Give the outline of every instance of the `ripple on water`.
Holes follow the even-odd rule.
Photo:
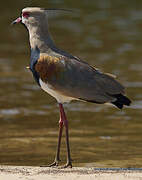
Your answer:
[[[17,109],[2,109],[1,111],[0,109],[0,114],[3,115],[16,115],[20,113],[21,112]]]
[[[140,64],[131,64],[130,67],[131,70],[140,71],[142,70],[142,65]]]
[[[1,78],[0,79],[0,83],[14,83],[18,82],[18,79],[14,77],[3,77]]]
[[[38,85],[34,84],[24,84],[23,87],[23,89],[30,90],[35,90],[36,91],[40,89]]]
[[[48,112],[46,112],[42,110],[35,110],[23,108],[18,108],[20,109],[2,109],[0,110],[0,114],[6,116],[12,116],[20,114],[24,114],[25,116],[34,115],[47,115]]]
[[[142,101],[134,101],[133,104],[128,108],[137,109],[142,109]]]
[[[22,113],[25,113],[23,114],[27,116],[32,115],[46,115],[49,113],[41,110],[34,110],[23,108],[21,110]]]
[[[82,103],[76,102],[77,103],[66,104],[65,107],[70,111],[74,111],[83,112],[81,111],[86,112],[100,112],[103,108],[104,110],[104,106],[103,105],[101,106],[97,105],[99,106],[93,106],[90,104],[91,105],[87,104],[86,106],[86,103]]]
[[[100,139],[107,140],[109,140],[113,138],[110,136],[100,136]]]
[[[125,84],[125,87],[130,87],[137,88],[141,88],[142,86],[142,82],[136,81],[138,82],[127,82],[123,83]]]

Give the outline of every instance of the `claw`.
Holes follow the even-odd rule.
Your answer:
[[[42,165],[39,167],[57,167],[58,166],[58,162],[54,161],[56,162],[51,163],[53,164],[46,165]]]
[[[64,166],[58,167],[61,169],[68,168],[72,168],[72,163],[71,162],[67,162]]]

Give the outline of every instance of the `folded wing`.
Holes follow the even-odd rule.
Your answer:
[[[124,87],[117,81],[111,76],[103,73],[88,65],[88,64],[78,60],[65,57],[41,56],[38,60],[35,66],[35,70],[39,75],[42,81],[51,85],[52,89],[66,96],[72,97],[78,99],[99,103],[112,102],[116,100],[117,99],[115,95],[122,94],[124,94]]]

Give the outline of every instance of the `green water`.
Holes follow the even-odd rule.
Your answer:
[[[58,123],[59,117],[58,106],[55,99],[51,97],[40,89],[34,81],[31,74],[26,67],[29,63],[29,59],[30,55],[27,32],[21,24],[13,27],[9,25],[12,20],[19,16],[22,8],[28,6],[38,6],[50,8],[63,8],[72,9],[76,12],[70,13],[59,13],[51,15],[49,19],[50,30],[54,39],[59,47],[79,57],[105,72],[114,73],[127,89],[127,95],[131,98],[133,102],[131,106],[121,111],[111,106],[105,105],[101,105],[79,102],[73,102],[65,106],[69,122],[71,151],[74,166],[113,167],[142,167],[142,77],[142,2],[129,0],[123,1],[98,0],[92,1],[81,0],[75,1],[68,0],[42,1],[17,1],[19,0],[12,1],[9,0],[1,2],[0,31],[0,164],[11,165],[32,165],[36,166],[51,163],[54,158],[58,133]],[[65,141],[63,140],[61,152],[61,157],[63,164],[66,160],[66,150]]]

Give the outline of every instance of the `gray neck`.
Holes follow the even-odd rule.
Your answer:
[[[39,48],[40,52],[45,52],[49,50],[49,49],[53,49],[56,48],[56,47],[52,39],[48,30],[48,25],[46,24],[41,24],[37,26],[30,26],[30,24],[28,28],[29,32],[29,35],[30,45],[32,49],[35,49],[37,47]]]
[[[65,56],[71,58],[78,59],[68,53],[64,51],[57,48],[54,43],[52,39],[48,30],[48,24],[44,22],[47,22],[43,20],[44,24],[37,25],[37,23],[34,27],[34,25],[30,26],[29,24],[28,28],[29,32],[30,45],[32,50],[38,49],[40,52],[41,53],[49,53],[54,52],[57,56],[57,54]]]

